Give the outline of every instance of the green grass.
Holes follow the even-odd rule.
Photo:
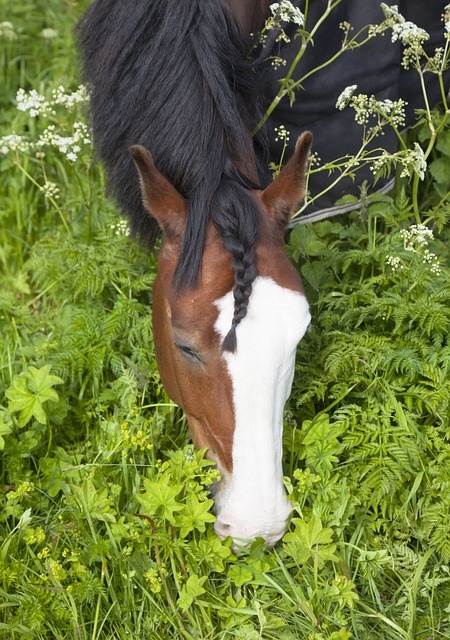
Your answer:
[[[426,180],[412,189],[408,179],[398,179],[392,195],[366,198],[358,211],[335,220],[294,228],[288,243],[289,254],[301,272],[313,310],[313,326],[299,346],[294,388],[286,410],[284,441],[286,484],[295,511],[290,530],[273,551],[258,542],[238,556],[213,534],[209,487],[217,472],[189,443],[184,415],[166,397],[157,373],[151,333],[151,288],[157,262],[126,236],[113,203],[106,198],[102,169],[93,162],[91,145],[83,142],[75,163],[53,147],[45,147],[45,158],[36,158],[36,149],[7,153],[0,161],[0,494],[0,637],[9,640],[168,639],[172,638],[317,640],[378,639],[436,640],[450,637],[450,327],[449,195],[450,129],[444,125],[431,155]],[[0,42],[4,72],[0,93],[0,136],[16,134],[34,142],[52,122],[60,135],[73,135],[75,122],[83,122],[85,106],[54,106],[55,114],[33,118],[16,108],[17,89],[36,90],[51,100],[52,90],[63,84],[67,93],[77,90],[79,74],[71,30],[86,3],[57,0],[9,3],[0,0],[3,18],[13,24],[17,39]],[[434,232],[427,245],[403,236],[417,217],[418,207],[422,222]],[[423,124],[409,141],[430,142],[429,130]],[[40,188],[50,181],[60,192],[47,198]],[[45,27],[58,32],[50,41],[39,35]]]

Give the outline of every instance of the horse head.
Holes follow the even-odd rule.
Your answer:
[[[256,275],[251,286],[245,317],[236,322],[235,275],[231,256],[214,224],[209,222],[203,251],[201,272],[196,286],[179,288],[176,284],[176,268],[187,217],[186,201],[175,188],[157,169],[149,152],[142,146],[133,146],[130,150],[139,173],[143,202],[148,212],[158,222],[163,238],[153,293],[153,324],[156,356],[162,381],[168,394],[185,412],[195,446],[207,449],[207,454],[217,465],[222,477],[215,490],[216,520],[215,529],[220,537],[232,536],[235,544],[245,544],[260,535],[272,546],[286,531],[290,508],[283,486],[282,455],[283,408],[291,389],[297,345],[310,323],[310,314],[299,275],[289,261],[284,248],[284,234],[296,206],[303,196],[305,171],[312,135],[306,132],[299,138],[294,155],[265,191],[251,191],[260,213],[254,257]],[[225,346],[232,324],[235,332],[235,345]]]

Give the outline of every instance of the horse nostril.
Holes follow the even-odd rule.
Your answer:
[[[226,523],[219,519],[217,519],[214,525],[214,528],[218,536],[225,539],[227,536],[231,536],[231,529],[232,529],[231,525]]]

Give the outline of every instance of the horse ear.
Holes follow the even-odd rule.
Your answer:
[[[262,192],[262,200],[270,217],[271,217],[282,227],[283,231],[291,219],[295,211],[296,207],[303,197],[305,188],[305,176],[309,153],[311,147],[313,135],[309,132],[305,132],[298,138],[295,149],[294,154],[269,186]]]
[[[184,199],[175,188],[156,168],[151,155],[144,146],[134,145],[129,150],[139,173],[143,202],[146,209],[156,220],[167,239],[171,242],[180,242],[184,231],[186,216],[186,207]]]

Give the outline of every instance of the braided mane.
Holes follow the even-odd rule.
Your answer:
[[[175,288],[195,287],[198,282],[207,227],[210,221],[214,223],[231,255],[235,278],[235,310],[231,332],[225,339],[224,348],[232,351],[236,348],[235,328],[245,314],[253,280],[256,276],[254,253],[260,214],[258,207],[245,185],[245,178],[236,166],[239,160],[254,157],[250,132],[260,116],[258,78],[247,58],[248,46],[223,0],[134,0],[131,4],[125,0],[95,0],[80,21],[77,29],[86,80],[91,86],[91,116],[97,152],[105,165],[111,190],[122,209],[129,214],[132,229],[152,248],[158,233],[157,224],[143,208],[138,180],[127,148],[140,143],[150,151],[159,170],[186,199],[188,204],[187,221],[175,275]]]

